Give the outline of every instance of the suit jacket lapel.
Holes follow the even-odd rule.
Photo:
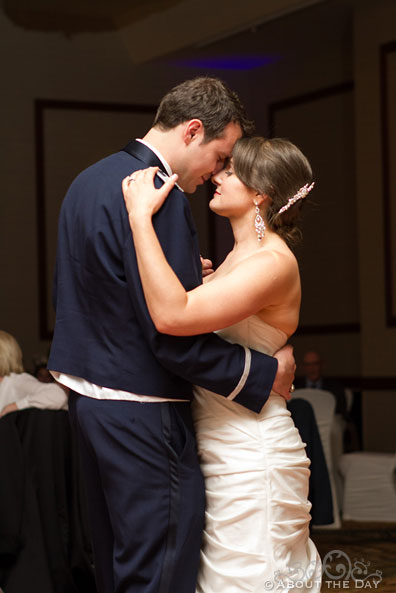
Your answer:
[[[140,142],[135,140],[131,140],[122,150],[123,150],[143,162],[146,167],[158,166],[163,171],[164,167],[160,160],[147,146]]]

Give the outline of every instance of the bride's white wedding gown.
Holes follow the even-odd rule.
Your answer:
[[[310,504],[307,499],[310,462],[305,454],[305,447],[287,409],[285,400],[272,392],[261,412],[257,414],[227,399],[197,387],[193,409],[201,466],[205,479],[207,504],[197,593],[264,593],[272,590],[287,593],[292,591],[316,593],[320,591],[321,563],[317,550],[309,538]],[[218,333],[229,342],[236,342],[271,355],[286,343],[287,338],[284,332],[267,324],[257,317],[253,316]]]

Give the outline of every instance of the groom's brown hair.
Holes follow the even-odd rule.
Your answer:
[[[204,143],[209,142],[214,139],[220,137],[225,127],[232,122],[240,125],[243,135],[251,135],[254,129],[253,122],[248,119],[244,108],[237,94],[230,89],[224,82],[216,78],[206,77],[197,77],[197,78],[185,81],[172,89],[163,97],[156,114],[153,127],[157,127],[164,131],[171,129],[184,122],[193,119],[200,119],[205,130]]]

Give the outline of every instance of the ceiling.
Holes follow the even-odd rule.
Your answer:
[[[133,61],[137,63],[148,61],[187,47],[207,44],[234,34],[314,4],[330,0],[242,0],[173,0],[2,0],[4,12],[14,24],[27,30],[62,33],[68,36],[87,33],[115,31],[119,33]]]
[[[135,22],[146,17],[152,13],[165,11],[170,7],[182,3],[183,0],[41,0],[3,0],[3,10],[14,23],[28,30],[55,31],[71,34],[89,32],[111,31],[118,28],[118,23],[128,16],[128,22]]]

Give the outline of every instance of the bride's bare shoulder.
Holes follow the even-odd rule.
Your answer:
[[[231,275],[236,275],[244,278],[252,276],[269,275],[277,277],[279,280],[283,275],[290,279],[298,277],[299,271],[297,261],[292,251],[286,246],[279,245],[257,250],[248,254],[244,254],[242,257],[228,256],[215,272],[204,279],[204,284],[220,280],[226,276]]]
[[[251,256],[250,265],[254,261],[256,265],[260,262],[264,267],[284,268],[288,271],[293,269],[298,270],[298,263],[296,258],[292,251],[287,246],[286,248],[270,247],[259,251]]]

